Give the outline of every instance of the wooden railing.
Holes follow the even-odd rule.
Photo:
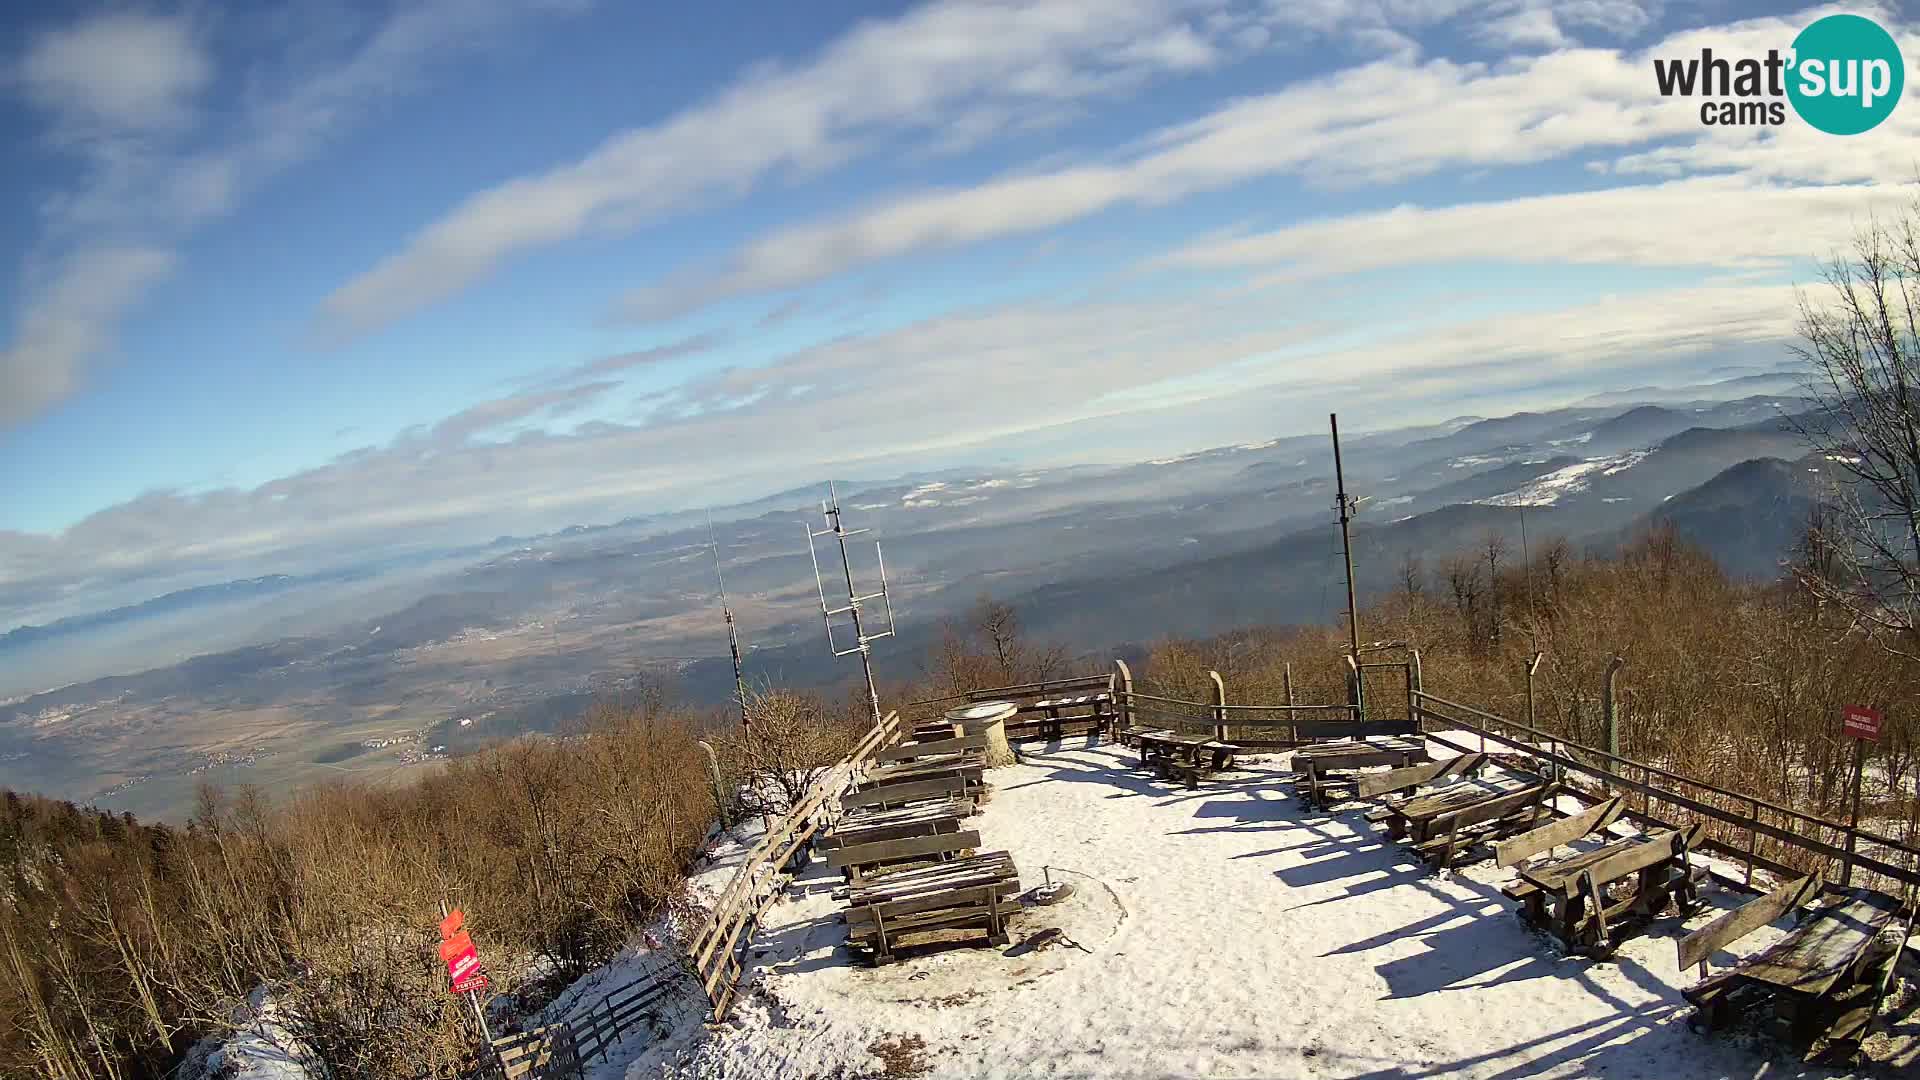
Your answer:
[[[1436,730],[1462,731],[1528,756],[1565,778],[1570,774],[1587,782],[1567,785],[1568,792],[1593,803],[1621,791],[1629,795],[1628,816],[1660,829],[1701,822],[1708,826],[1702,848],[1742,864],[1748,886],[1756,870],[1793,877],[1814,869],[1828,869],[1832,880],[1844,876],[1831,868],[1850,866],[1872,886],[1920,888],[1920,849],[1864,829],[1837,822],[1566,739],[1562,736],[1416,690],[1413,695],[1415,716],[1430,739]],[[1464,753],[1479,749],[1442,738],[1436,740]]]
[[[469,1080],[579,1080],[585,1061],[596,1056],[605,1059],[611,1046],[621,1042],[625,1033],[642,1021],[659,1016],[664,1001],[689,985],[686,971],[676,962],[606,992],[597,1005],[566,1020],[493,1040],[494,1064]]]
[[[799,803],[774,823],[763,838],[750,850],[712,908],[707,922],[688,944],[687,957],[712,1005],[712,1019],[723,1019],[739,991],[744,972],[740,960],[744,940],[749,940],[766,908],[778,897],[791,877],[790,863],[824,823],[825,813],[834,810],[856,774],[874,752],[899,738],[900,714],[891,713],[834,766],[816,777]]]

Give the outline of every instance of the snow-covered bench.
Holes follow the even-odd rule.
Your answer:
[[[849,889],[846,917],[849,947],[864,951],[877,966],[894,960],[903,938],[933,931],[972,929],[984,931],[986,944],[1001,945],[1009,942],[1004,920],[1019,909],[1020,884],[1013,860],[1006,851],[984,853],[920,869],[898,872]]]

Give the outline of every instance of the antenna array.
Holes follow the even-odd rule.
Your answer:
[[[719,551],[709,509],[707,516],[710,546],[714,561],[720,601],[727,630],[736,684],[736,694],[743,730],[749,726],[748,705],[740,647],[734,618],[726,595]]]
[[[882,722],[882,716],[871,661],[871,642],[894,635],[894,618],[886,576],[883,554],[877,541],[875,547],[880,583],[877,591],[865,594],[858,593],[851,567],[847,539],[870,531],[865,529],[845,530],[834,484],[829,482],[829,498],[822,501],[822,512],[828,527],[817,531],[806,525],[807,542],[815,574],[829,647],[835,657],[860,654],[873,721],[876,727]],[[830,608],[826,596],[814,540],[831,535],[838,541],[848,599],[845,605]],[[886,614],[886,630],[872,633],[866,632],[861,615],[863,604],[877,599],[883,602]],[[849,616],[854,644],[843,649],[834,639],[834,617],[843,614]]]

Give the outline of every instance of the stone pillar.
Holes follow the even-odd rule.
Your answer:
[[[985,763],[990,769],[1014,764],[1017,760],[1010,746],[1004,729],[1005,721],[1017,713],[1017,706],[1011,702],[984,702],[948,711],[946,715],[964,735],[986,735]]]

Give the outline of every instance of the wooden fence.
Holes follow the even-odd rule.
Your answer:
[[[751,849],[714,905],[706,923],[688,944],[687,957],[712,1005],[713,1021],[723,1019],[740,989],[743,973],[741,955],[766,908],[779,896],[792,876],[790,865],[798,852],[812,841],[828,813],[837,811],[839,799],[871,754],[897,740],[901,724],[898,712],[890,714],[833,767],[816,777],[801,801],[772,825],[764,837]]]

